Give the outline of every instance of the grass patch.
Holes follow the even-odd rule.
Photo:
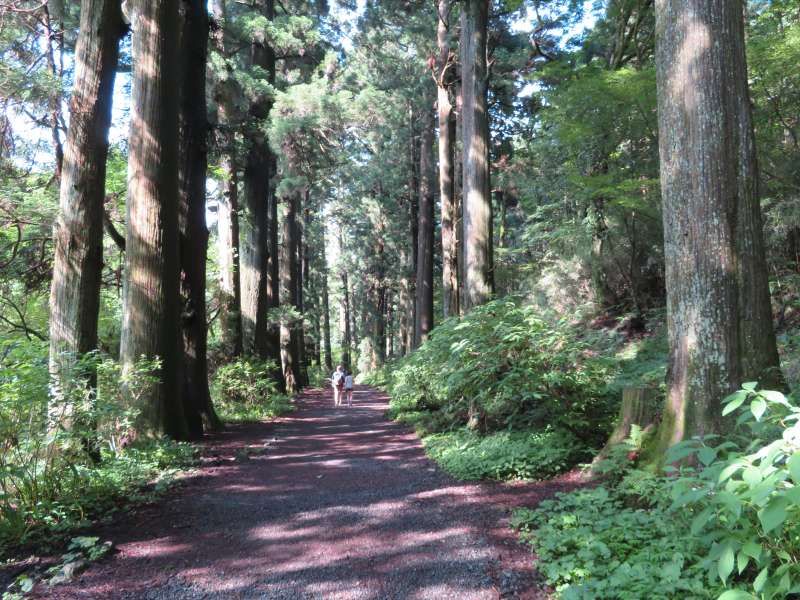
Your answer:
[[[498,432],[484,436],[465,430],[430,435],[424,438],[423,442],[427,455],[454,477],[463,480],[478,480],[482,479],[503,480],[519,479],[524,480],[537,480],[552,477],[571,468],[579,462],[590,457],[583,444],[569,432],[559,431]]]
[[[245,404],[236,402],[216,401],[215,408],[221,420],[226,423],[242,423],[257,422],[272,419],[289,413],[294,409],[294,405],[287,396],[280,394],[266,397],[259,401]]]

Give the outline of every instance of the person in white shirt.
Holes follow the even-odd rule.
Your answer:
[[[334,373],[332,374],[331,381],[334,393],[334,407],[338,407],[341,403],[345,382],[345,372],[342,365],[338,365]]]
[[[348,406],[352,406],[353,389],[354,385],[354,381],[352,373],[348,372],[344,378],[344,388],[347,399]]]

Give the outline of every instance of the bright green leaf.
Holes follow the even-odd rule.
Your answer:
[[[758,517],[766,534],[782,524],[786,518],[787,514],[787,509],[789,502],[787,498],[780,496],[772,499],[767,506],[758,512]]]
[[[800,452],[796,452],[788,459],[788,466],[791,477],[795,484],[800,485]]]
[[[725,406],[721,414],[725,416],[731,413],[741,406],[748,397],[750,393],[744,390],[740,390],[728,396],[725,400]]]
[[[768,576],[769,572],[769,567],[764,567],[755,579],[753,583],[753,587],[756,592],[759,593],[762,591],[767,581]]]
[[[742,590],[728,590],[719,596],[717,600],[753,600],[755,597],[749,593]]]
[[[750,408],[751,412],[758,422],[765,412],[767,407],[766,401],[759,397],[758,397],[751,401]]]
[[[732,546],[729,542],[725,546],[719,558],[717,567],[719,576],[723,583],[726,583],[728,578],[732,572],[734,568],[735,554]]]

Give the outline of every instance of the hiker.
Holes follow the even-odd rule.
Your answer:
[[[345,373],[343,365],[338,365],[331,378],[334,394],[334,407],[338,407],[341,403],[345,380]]]
[[[347,372],[344,379],[344,388],[347,399],[348,406],[352,406],[352,400],[354,383],[354,379],[352,373]]]

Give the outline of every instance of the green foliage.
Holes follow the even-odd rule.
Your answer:
[[[326,388],[330,387],[330,375],[324,367],[325,366],[312,365],[308,367],[309,386],[312,388]]]
[[[44,580],[50,586],[69,581],[91,563],[100,560],[111,552],[113,545],[111,541],[100,542],[100,537],[88,536],[79,536],[71,539],[67,545],[67,552],[62,554],[59,561],[45,570],[33,569],[24,572],[16,578],[12,584],[8,586],[2,597],[3,600],[21,600],[27,593],[31,592],[37,583]]]
[[[390,361],[379,368],[367,373],[360,374],[358,378],[359,383],[386,390],[392,380],[392,373],[397,367],[395,361]]]
[[[214,375],[211,390],[216,410],[223,421],[230,422],[243,422],[258,421],[275,417],[287,413],[293,408],[288,396],[279,393],[274,378],[276,367],[275,363],[249,358],[239,358],[233,362],[220,366]]]
[[[558,495],[556,499],[542,502],[536,510],[521,509],[514,513],[512,523],[521,530],[522,539],[532,543],[539,558],[538,566],[548,582],[556,588],[559,597],[571,599],[620,598],[706,598],[714,596],[708,591],[704,569],[696,566],[704,548],[702,541],[677,528],[673,517],[661,508],[648,510],[627,507],[622,500],[602,487]]]
[[[10,551],[21,544],[53,540],[130,500],[142,500],[163,489],[177,470],[189,466],[193,462],[194,449],[191,445],[163,440],[133,442],[132,429],[137,413],[125,405],[120,391],[123,385],[136,389],[145,387],[159,365],[143,361],[123,377],[114,361],[98,356],[90,356],[79,361],[82,366],[92,365],[97,371],[97,387],[86,387],[84,378],[67,390],[59,401],[49,400],[46,349],[31,344],[9,348],[0,369],[0,548]],[[149,490],[142,489],[148,483],[154,484]]]
[[[723,414],[739,413],[740,434],[728,436],[724,441],[714,438],[686,441],[672,448],[668,456],[671,462],[689,459],[689,465],[680,466],[671,487],[674,508],[693,513],[692,532],[711,544],[710,552],[704,558],[704,565],[716,573],[724,585],[765,599],[782,598],[791,593],[800,593],[800,436],[800,408],[778,391],[756,391],[756,383],[746,383],[741,390],[727,398]]]
[[[620,472],[603,487],[561,495],[555,500],[544,502],[535,510],[518,510],[513,521],[537,552],[543,572],[564,598],[617,598],[642,597],[649,588],[668,598],[772,599],[800,593],[800,435],[800,408],[778,391],[757,391],[754,383],[748,383],[725,401],[724,415],[738,412],[737,429],[722,440],[713,436],[685,441],[671,448],[667,458],[669,478],[631,469],[617,456],[612,458]]]
[[[387,387],[392,396],[391,413],[395,418],[414,422],[430,432],[470,425],[484,433],[506,429],[543,429],[547,426],[569,431],[589,445],[602,443],[609,430],[614,411],[605,385],[613,370],[608,361],[596,356],[587,343],[579,338],[574,328],[565,322],[550,323],[535,308],[522,306],[510,299],[502,299],[478,307],[462,319],[450,319],[435,329],[427,342],[411,355],[397,363]]]
[[[466,430],[430,435],[424,439],[425,452],[449,473],[458,479],[467,480],[492,479],[500,480],[519,479],[530,480],[550,477],[568,469],[581,460],[588,458],[587,450],[571,433],[563,431],[520,432],[499,432],[485,436]]]

